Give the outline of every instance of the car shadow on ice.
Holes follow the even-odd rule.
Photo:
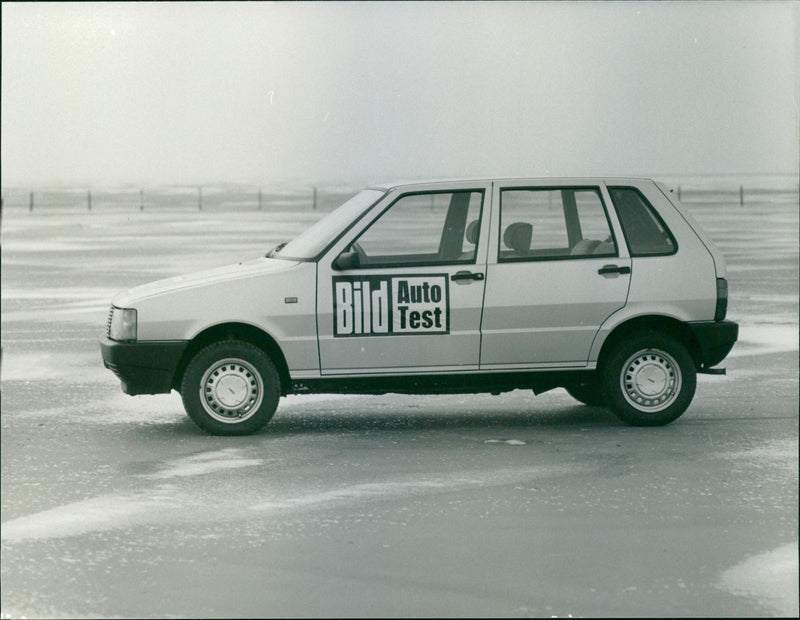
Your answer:
[[[305,435],[379,433],[406,433],[438,431],[470,431],[491,430],[493,435],[501,431],[506,434],[533,430],[538,428],[573,433],[595,428],[630,428],[605,409],[578,405],[554,411],[538,412],[497,411],[489,413],[438,413],[434,412],[420,413],[389,409],[377,412],[367,407],[355,411],[341,412],[303,411],[300,407],[282,414],[280,409],[266,427],[252,435],[236,436],[211,435],[198,427],[186,416],[182,419],[171,419],[160,422],[151,420],[135,424],[125,431],[151,441],[157,437],[206,439],[216,445],[220,444],[245,446],[251,441]]]
[[[569,432],[588,427],[617,427],[625,425],[606,409],[586,406],[574,406],[556,410],[535,412],[503,411],[458,413],[450,412],[408,412],[406,407],[389,408],[377,411],[366,406],[358,410],[344,412],[298,411],[282,414],[280,410],[261,434],[267,436],[320,433],[437,431],[495,429],[499,427],[505,430],[524,430],[534,428],[562,429]]]
[[[631,428],[606,409],[579,404],[564,395],[554,394],[552,398],[528,405],[509,394],[507,401],[494,397],[440,401],[445,396],[423,396],[411,397],[322,395],[289,397],[281,402],[273,419],[260,431],[250,436],[264,438],[308,434],[435,431],[497,429],[520,431],[541,428],[571,432],[594,428]],[[247,436],[213,436],[200,429],[184,414],[165,417],[147,407],[138,407],[136,413],[124,415],[126,426],[133,426],[126,431],[152,438],[157,435],[216,438],[241,443]]]
[[[126,430],[126,433],[133,433],[150,438],[154,436],[164,436],[184,438],[199,437],[212,437],[206,433],[192,422],[185,414],[183,417],[166,419],[159,421],[151,420],[136,422],[129,419],[128,424],[131,428]],[[235,436],[228,439],[236,440]]]

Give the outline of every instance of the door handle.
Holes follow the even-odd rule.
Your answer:
[[[625,274],[630,274],[632,269],[628,266],[622,266],[622,267],[615,265],[605,265],[598,270],[598,274],[602,275],[614,273]]]
[[[456,281],[475,280],[479,281],[484,279],[484,274],[480,272],[459,271],[452,275],[451,276],[451,281]]]

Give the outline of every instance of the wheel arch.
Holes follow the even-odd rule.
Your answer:
[[[274,363],[280,377],[281,395],[285,395],[290,392],[291,381],[287,363],[284,355],[276,341],[271,335],[259,328],[245,323],[229,322],[211,326],[198,333],[189,343],[180,359],[173,377],[172,387],[179,392],[185,370],[195,354],[206,346],[215,342],[234,339],[248,342],[259,348],[267,354]]]
[[[649,332],[658,332],[673,337],[686,347],[697,368],[702,365],[702,353],[700,345],[695,336],[685,322],[679,320],[672,317],[660,315],[646,315],[631,318],[616,326],[608,335],[602,345],[598,358],[597,366],[600,371],[608,357],[618,343],[636,334],[641,334]]]

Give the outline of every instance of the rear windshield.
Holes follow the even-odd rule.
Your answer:
[[[386,191],[366,188],[317,222],[294,239],[275,252],[270,256],[292,260],[312,260],[319,256],[338,236],[342,232],[371,206],[383,197]]]
[[[677,249],[677,245],[673,236],[647,199],[636,189],[632,187],[609,187],[610,194],[622,226],[631,256],[652,256],[673,254]]]

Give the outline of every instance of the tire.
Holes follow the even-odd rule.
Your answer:
[[[682,415],[692,401],[696,387],[696,371],[694,362],[684,345],[672,337],[656,332],[636,335],[622,342],[612,351],[601,372],[603,390],[607,406],[623,421],[636,426],[658,426],[668,424]]]
[[[280,379],[274,364],[264,351],[249,342],[234,340],[227,340],[210,344],[196,353],[187,366],[181,385],[182,400],[187,414],[203,430],[216,435],[241,435],[253,433],[264,427],[274,415],[281,394]]]
[[[600,384],[596,381],[591,383],[584,383],[571,385],[565,387],[566,391],[574,398],[583,404],[594,407],[606,407],[604,394]]]

